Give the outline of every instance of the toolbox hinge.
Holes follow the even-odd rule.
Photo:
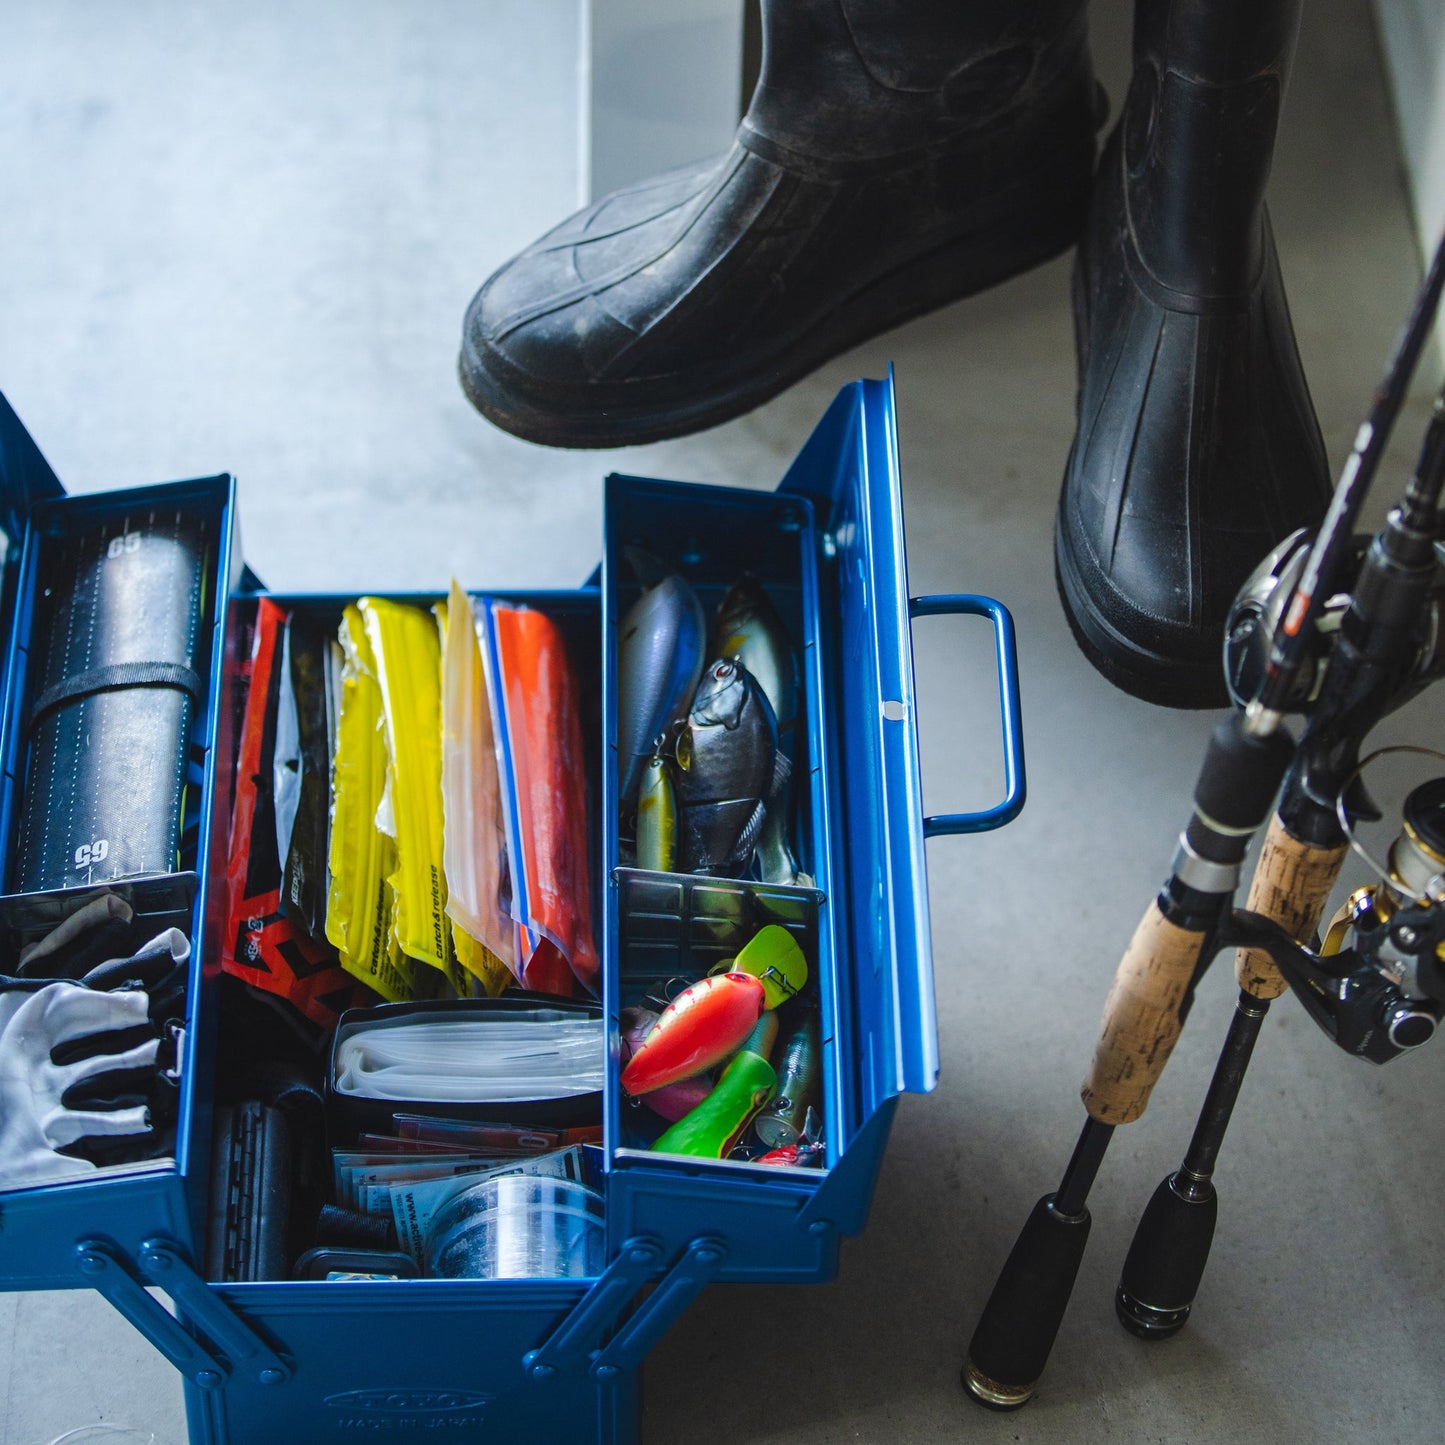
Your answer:
[[[701,1236],[693,1240],[634,1313],[625,1321],[605,1347],[593,1355],[589,1370],[596,1378],[605,1379],[638,1367],[646,1355],[703,1289],[714,1279],[727,1257],[727,1244],[722,1238]]]
[[[203,1389],[218,1389],[233,1370],[243,1369],[264,1384],[280,1384],[291,1377],[292,1366],[266,1344],[244,1320],[197,1275],[178,1246],[168,1240],[152,1239],[142,1244],[137,1267],[133,1272],[119,1252],[101,1240],[86,1240],[76,1246],[77,1267],[87,1282],[127,1319],[192,1383]],[[221,1354],[214,1354],[146,1291],[149,1284],[164,1290],[181,1312],[212,1340]]]
[[[541,1346],[525,1354],[522,1368],[534,1378],[542,1379],[575,1367],[590,1356],[602,1336],[642,1286],[658,1270],[664,1257],[660,1241],[643,1236],[625,1240],[617,1257]]]

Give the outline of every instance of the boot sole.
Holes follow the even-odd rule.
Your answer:
[[[1109,623],[1102,615],[1076,567],[1061,518],[1055,529],[1055,580],[1063,611],[1076,643],[1094,668],[1116,687],[1144,701],[1177,710],[1203,710],[1229,706],[1222,657],[1211,663],[1181,663],[1177,656],[1141,646]]]
[[[1077,241],[1087,215],[1093,140],[1069,156],[1067,165],[1055,164],[1034,179],[1034,191],[1048,196],[1050,183],[1066,177],[1066,201],[1043,216],[1032,214],[1023,222],[1014,217],[1007,229],[967,237],[930,251],[864,287],[783,350],[757,358],[742,376],[715,390],[699,379],[700,401],[658,405],[609,405],[595,414],[573,415],[534,404],[522,394],[521,379],[477,353],[465,339],[457,368],[463,391],[476,409],[501,428],[534,443],[566,448],[610,448],[664,440],[715,426],[754,409],[841,352],[950,303],[979,293],[1059,256]]]

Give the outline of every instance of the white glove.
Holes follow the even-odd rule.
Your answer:
[[[87,1136],[147,1136],[151,1129],[149,1110],[143,1105],[115,1109],[67,1108],[63,1098],[70,1089],[110,1073],[155,1067],[160,1040],[154,1037],[117,1053],[102,1053],[64,1064],[54,1063],[51,1052],[58,1046],[149,1023],[147,993],[133,989],[104,993],[73,982],[55,982],[33,990],[11,988],[0,993],[0,1188],[11,1189],[94,1173],[95,1164],[55,1152]]]

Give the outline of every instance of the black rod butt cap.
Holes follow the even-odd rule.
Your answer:
[[[1090,1221],[1087,1209],[1074,1216],[1055,1212],[1053,1194],[1041,1198],[1032,1210],[996,1282],[968,1347],[962,1380],[971,1397],[994,1409],[1015,1409],[1028,1401],[1045,1366],[1075,1282],[1089,1233]]]

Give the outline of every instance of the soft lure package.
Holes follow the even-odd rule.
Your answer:
[[[447,600],[432,606],[365,596],[329,615],[321,608],[287,609],[261,598],[256,611],[233,816],[226,971],[286,999],[327,1031],[343,1010],[372,1000],[396,1003],[496,994],[515,984],[564,997],[596,984],[586,755],[582,746],[581,696],[564,631],[543,611],[470,598],[455,584]]]
[[[596,989],[599,962],[594,936],[591,890],[592,830],[588,826],[587,757],[583,742],[582,699],[563,633],[556,621],[543,611],[482,599],[475,604],[488,693],[492,709],[511,883],[510,912],[517,925],[518,979],[530,990],[567,995],[574,991],[573,979],[589,992]]]

